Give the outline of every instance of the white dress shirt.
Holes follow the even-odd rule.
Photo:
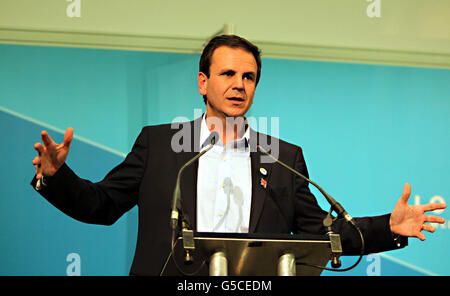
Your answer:
[[[197,186],[197,232],[224,232],[247,233],[249,230],[249,226],[251,202],[251,165],[249,144],[249,127],[241,138],[225,145],[219,140],[211,150],[202,156],[199,160]],[[201,123],[200,140],[200,146],[206,148],[205,142],[211,133],[208,129],[204,115]]]

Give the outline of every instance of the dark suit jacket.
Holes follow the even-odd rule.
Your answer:
[[[159,275],[170,250],[171,233],[169,223],[173,190],[179,168],[195,155],[198,150],[201,117],[194,121],[181,124],[178,129],[172,129],[170,124],[144,127],[137,139],[131,151],[123,162],[109,172],[102,181],[95,183],[79,178],[65,163],[47,182],[47,186],[39,191],[50,203],[68,215],[82,222],[98,224],[111,225],[126,212],[137,204],[139,209],[139,219],[138,236],[134,260],[130,271],[131,275]],[[263,234],[300,233],[325,234],[322,222],[327,213],[321,209],[306,182],[278,164],[261,162],[261,152],[251,152],[252,186],[252,200],[249,232]],[[392,237],[389,226],[389,215],[375,217],[355,218],[365,237],[366,247],[365,254],[398,248]],[[184,171],[181,181],[181,195],[183,202],[183,214],[189,216],[194,230],[196,225],[196,194],[198,161]],[[349,255],[360,254],[360,239],[356,231],[341,219],[337,219],[333,227],[334,231],[341,234],[344,254]],[[280,140],[279,145],[279,159],[291,166],[304,175],[308,174],[301,148]],[[183,144],[191,148],[189,152],[176,153],[171,148],[172,137],[183,129],[190,131],[191,139],[183,138]],[[261,167],[267,170],[267,188],[261,186]],[[263,135],[252,130],[249,139],[260,139]],[[176,269],[168,266],[166,274],[177,274]],[[33,179],[32,184],[34,187],[37,181]]]

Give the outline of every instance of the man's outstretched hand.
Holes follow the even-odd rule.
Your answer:
[[[425,212],[441,209],[445,209],[446,205],[443,203],[434,203],[423,205],[408,205],[408,200],[411,193],[411,186],[407,182],[404,187],[402,195],[396,204],[390,218],[390,227],[392,232],[403,236],[412,237],[416,237],[423,241],[425,240],[425,236],[422,230],[430,232],[434,232],[435,230],[433,226],[426,223],[445,223],[445,219],[438,216],[425,214]]]
[[[68,128],[65,133],[63,143],[59,144],[55,143],[50,137],[46,131],[41,131],[41,136],[43,144],[39,142],[34,145],[34,149],[38,152],[38,156],[35,157],[32,162],[36,169],[36,178],[39,179],[43,176],[53,176],[56,172],[65,162],[70,149],[70,145],[73,138],[73,128]]]

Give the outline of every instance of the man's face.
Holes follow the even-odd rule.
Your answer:
[[[242,116],[247,112],[252,104],[256,86],[257,64],[253,55],[241,48],[232,48],[225,46],[221,46],[214,51],[211,60],[209,79],[204,73],[200,72],[198,76],[198,81],[200,94],[207,95],[207,116],[215,116],[220,118]]]

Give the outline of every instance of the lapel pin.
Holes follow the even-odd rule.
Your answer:
[[[265,179],[261,178],[261,182],[260,183],[263,187],[264,188],[268,187],[267,186],[267,181]]]
[[[260,171],[262,175],[266,176],[267,174],[267,170],[263,168],[260,168]]]

